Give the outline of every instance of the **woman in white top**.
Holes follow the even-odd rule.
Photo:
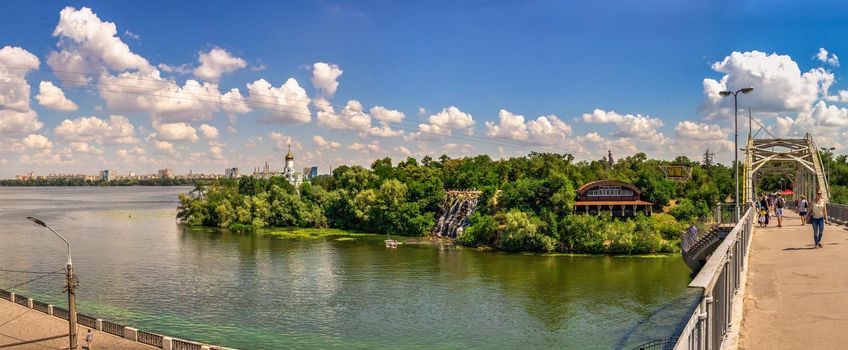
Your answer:
[[[821,241],[825,224],[827,221],[827,213],[825,201],[823,200],[821,192],[817,190],[814,202],[810,206],[809,218],[813,227],[814,239],[814,248],[823,248]]]

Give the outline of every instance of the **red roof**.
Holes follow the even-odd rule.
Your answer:
[[[579,187],[576,191],[578,193],[582,193],[589,189],[594,187],[605,186],[618,186],[627,188],[633,190],[637,195],[641,193],[641,189],[636,186],[632,184],[620,181],[608,180],[601,180],[587,183]]]
[[[590,206],[599,205],[603,206],[608,205],[652,205],[652,203],[644,201],[638,200],[633,200],[629,201],[579,201],[575,202],[575,206]]]

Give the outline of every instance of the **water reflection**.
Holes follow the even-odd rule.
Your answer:
[[[7,229],[0,231],[0,265],[30,269],[62,264],[62,245],[18,219],[35,210],[66,234],[74,246],[75,264],[82,283],[79,294],[81,311],[150,330],[242,348],[447,348],[482,347],[489,348],[614,347],[669,335],[696,296],[687,291],[688,271],[679,258],[636,258],[537,256],[490,253],[452,247],[404,246],[395,250],[384,248],[381,236],[358,237],[353,242],[328,239],[284,239],[212,229],[193,229],[180,226],[174,221],[177,188],[111,189],[64,188],[54,193],[49,189],[0,189],[0,223]],[[25,286],[19,290],[62,306],[61,280],[47,280]],[[0,273],[2,286],[13,282],[14,276]]]

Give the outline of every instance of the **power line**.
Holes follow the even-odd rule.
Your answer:
[[[53,272],[49,272],[42,275],[34,278],[14,285],[10,287],[3,288],[3,289],[8,290],[10,290],[27,284],[55,274],[65,268],[63,267]]]
[[[135,76],[131,77],[96,74],[84,72],[49,69],[31,69],[27,67],[0,66],[1,68],[20,70],[69,74],[74,74],[101,78],[107,75],[109,79],[123,79],[129,81],[149,81],[159,85],[163,88],[175,85],[179,88],[184,90],[179,93],[197,96],[203,96],[218,99],[222,98],[224,94],[217,85],[201,86],[205,90],[214,89],[219,95],[204,94],[186,91],[174,81],[163,79],[154,79]],[[311,115],[311,109],[296,106],[284,105],[272,102],[256,101],[242,97],[229,99],[241,102],[254,108],[274,111],[280,110],[257,107],[255,105],[268,105],[280,108],[290,108],[307,112],[299,115]],[[192,100],[205,103],[211,103],[227,105],[239,105],[236,103],[217,100],[209,100],[191,99],[183,97],[170,95],[148,94],[149,96]],[[162,90],[140,88],[136,85],[128,85],[109,83],[105,83],[98,81],[97,85],[103,85],[130,88],[144,92],[157,92]],[[405,119],[420,123],[426,123],[453,130],[466,131],[468,128],[460,128],[440,123],[433,123],[412,118]],[[547,148],[545,146],[535,143],[512,139],[501,139],[512,143],[530,147]],[[314,102],[310,99],[300,99],[288,97],[283,97],[287,101],[294,101],[308,104]],[[82,88],[88,90],[121,93],[132,93],[134,92],[87,88]],[[249,95],[279,99],[279,96],[252,93]],[[65,88],[81,89],[81,87],[69,86],[64,79],[59,78]],[[327,102],[328,106],[344,110],[345,106],[331,104]],[[77,81],[82,85],[89,85],[89,80]],[[548,151],[557,153],[560,151],[551,149]],[[6,78],[24,78],[6,76]],[[290,110],[288,113],[299,114]],[[442,136],[452,136],[435,133]],[[334,116],[338,115],[333,111]],[[144,93],[135,93],[142,95]]]
[[[457,135],[427,131],[426,133],[444,137],[459,139],[467,141],[480,142],[499,146],[526,147],[553,153],[560,153],[561,150],[556,149],[530,142],[520,140],[508,139],[499,139],[500,143],[488,138],[478,137],[470,135]],[[101,92],[111,92],[125,94],[141,95],[195,101],[205,103],[228,104],[235,104],[219,101],[212,101],[180,96],[172,96],[157,94],[116,90],[112,90],[90,87],[83,87],[65,86],[65,88]],[[417,125],[409,124],[409,122],[390,122],[380,121],[387,124],[394,124],[398,129],[402,129],[406,131],[415,132],[422,131],[419,129],[414,129]],[[292,106],[277,104],[273,104],[280,108],[290,108],[299,109],[306,112],[288,111],[286,112],[296,115],[309,116],[311,119],[311,110]],[[468,128],[457,128],[442,124],[436,124],[422,121],[421,123],[426,123],[453,130],[468,131]],[[370,120],[366,123],[353,120],[347,120],[345,121],[366,126],[371,127]],[[24,83],[4,82],[0,82],[0,84],[21,86],[29,84]],[[335,118],[339,120],[344,120],[337,112],[329,113],[331,118]],[[286,111],[278,109],[263,107],[254,107],[258,109],[270,111]],[[185,93],[190,95],[193,93]]]
[[[21,273],[42,274],[63,274],[60,272],[56,272],[40,271],[20,270],[0,269],[0,272]]]

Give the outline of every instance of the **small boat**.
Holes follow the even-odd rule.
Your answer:
[[[397,240],[391,239],[389,234],[387,234],[387,239],[383,242],[385,242],[386,248],[397,248],[398,244],[398,242]]]

